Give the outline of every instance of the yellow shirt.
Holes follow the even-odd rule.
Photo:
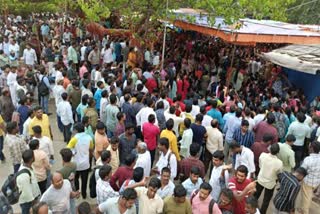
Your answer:
[[[29,125],[29,133],[30,135],[34,135],[33,129],[31,129],[35,126],[40,126],[42,130],[42,136],[46,136],[50,138],[51,139],[50,129],[50,125],[49,118],[46,114],[43,114],[41,120],[36,117],[34,117],[31,121]]]
[[[94,154],[97,161],[100,157],[101,152],[106,149],[109,145],[109,143],[108,139],[106,135],[103,135],[99,134],[96,130],[95,135],[95,149]]]
[[[166,129],[162,131],[160,135],[160,138],[164,137],[168,139],[169,141],[169,149],[175,154],[177,161],[180,161],[181,160],[180,155],[178,150],[177,139],[176,135],[171,131]]]
[[[180,115],[184,118],[187,118],[191,120],[191,123],[194,123],[195,121],[195,120],[191,114],[189,113],[183,113]],[[182,136],[184,131],[186,128],[184,124],[184,122],[180,123],[179,133],[181,137]]]
[[[112,168],[112,174],[117,170],[120,164],[119,157],[119,150],[114,151],[111,146],[110,144],[107,149],[109,152],[110,150],[111,156],[111,158],[110,163],[109,163]]]
[[[5,126],[4,121],[1,115],[0,116],[0,125],[1,125]],[[3,136],[4,135],[4,131],[0,128],[0,136]]]

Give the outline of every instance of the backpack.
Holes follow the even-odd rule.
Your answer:
[[[92,173],[89,181],[90,197],[92,198],[96,198],[97,195],[96,190],[96,181],[95,174],[96,170],[100,169],[103,166],[98,166],[94,168],[93,173]]]
[[[21,192],[19,190],[17,186],[16,180],[18,176],[24,173],[26,173],[29,175],[30,179],[30,184],[31,182],[31,173],[28,169],[24,168],[16,173],[17,174],[10,174],[6,180],[5,181],[1,189],[1,190],[11,205],[18,203]]]
[[[285,137],[286,131],[286,126],[284,120],[284,116],[280,113],[275,113],[274,115],[276,119],[275,122],[275,126],[278,132],[279,137],[280,139],[284,137]]]
[[[312,130],[310,138],[310,141],[312,142],[317,139],[316,138],[317,131],[319,127],[318,125],[316,128]]]
[[[43,80],[44,80],[45,76],[44,75],[38,85],[38,92],[41,96],[45,96],[49,95],[49,89]]]
[[[214,199],[210,199],[212,200],[210,201],[208,209],[209,209],[209,214],[213,214],[213,207],[215,203],[215,200]],[[195,190],[192,194],[190,198],[191,206],[192,204],[192,202],[195,196],[198,194],[199,190],[198,188],[197,190]]]

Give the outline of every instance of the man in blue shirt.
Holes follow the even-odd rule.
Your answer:
[[[217,104],[218,106],[217,100],[212,100],[211,102],[212,108],[211,110],[207,112],[207,115],[211,116],[213,119],[217,119],[219,124],[220,129],[222,130],[224,126],[224,123],[221,112],[217,109]]]
[[[242,114],[242,111],[239,107],[236,111],[235,116],[231,116],[226,122],[225,126],[223,130],[223,133],[225,133],[225,143],[224,148],[225,162],[228,162],[229,158],[229,146],[233,141],[233,136],[235,132],[241,125],[241,120],[240,118]]]

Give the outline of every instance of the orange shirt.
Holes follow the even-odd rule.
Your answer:
[[[94,154],[97,161],[100,157],[100,155],[102,151],[107,149],[109,145],[109,143],[108,139],[106,135],[103,135],[99,134],[96,130],[95,135],[95,147]]]

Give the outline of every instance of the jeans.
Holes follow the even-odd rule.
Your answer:
[[[0,159],[1,161],[5,160],[5,157],[3,153],[3,149],[4,137],[2,136],[0,136]]]
[[[48,109],[49,95],[45,95],[47,96],[41,96],[40,100],[41,98],[41,106],[44,113],[48,114]]]
[[[61,132],[63,133],[63,125],[61,121],[61,119],[58,115],[57,118],[57,124],[60,131]]]
[[[14,166],[14,174],[17,173],[19,169],[21,164],[14,164],[13,168]]]
[[[89,169],[85,170],[79,171],[76,171],[75,178],[75,186],[76,190],[79,190],[79,177],[81,177],[81,194],[83,199],[86,199],[86,195],[87,183],[88,179]]]
[[[256,189],[257,190],[254,195],[258,200],[260,196],[264,188],[264,191],[265,189],[264,196],[260,211],[261,214],[266,214],[267,212],[268,207],[273,195],[274,189],[268,189],[264,187],[257,182]]]
[[[21,210],[21,214],[30,214],[30,210],[32,206],[32,202],[28,202],[26,203],[20,204]]]
[[[71,123],[67,125],[63,125],[63,130],[64,142],[68,143],[70,141],[71,137],[72,134],[71,129],[72,124]]]

